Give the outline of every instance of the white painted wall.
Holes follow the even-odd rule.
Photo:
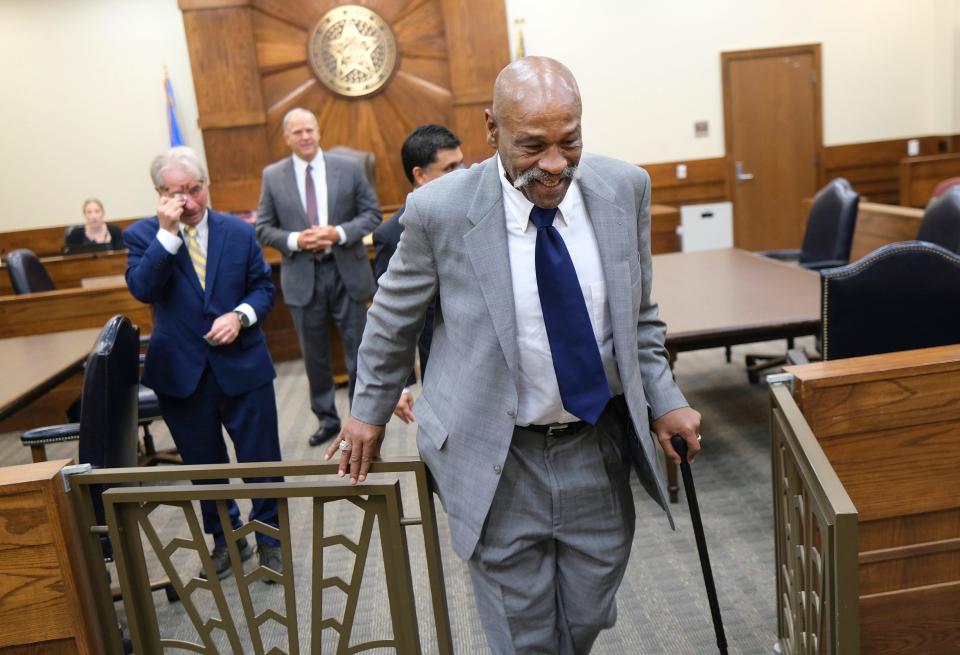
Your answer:
[[[826,145],[960,131],[960,0],[809,0],[800,3],[783,0],[550,0],[506,0],[511,39],[515,38],[514,18],[523,17],[527,53],[555,56],[569,65],[579,79],[584,98],[587,148],[639,163],[715,157],[724,154],[720,51],[820,42],[823,54],[824,138]],[[164,62],[170,71],[178,101],[181,127],[189,144],[203,152],[182,19],[175,0],[1,0],[0,9],[0,79],[3,83],[0,117],[0,194],[3,205],[0,231],[79,222],[81,201],[92,194],[104,200],[109,218],[152,214],[156,199],[147,172],[150,159],[168,145],[162,79]],[[693,138],[693,121],[709,120],[710,136]]]
[[[102,199],[109,219],[154,214],[156,197],[148,172],[151,158],[169,146],[163,84],[163,66],[168,68],[178,106],[180,128],[186,143],[203,154],[202,137],[197,125],[197,110],[182,18],[176,0],[3,0],[0,4],[0,98],[0,198],[3,208],[0,220],[0,231],[82,222],[82,200],[90,195]]]
[[[824,141],[827,145],[956,131],[953,82],[958,70],[950,55],[957,30],[956,0],[808,0],[799,3],[782,0],[683,0],[665,1],[571,0],[506,0],[512,41],[517,37],[513,19],[522,18],[526,53],[556,57],[567,64],[577,76],[584,99],[584,128],[587,147],[632,161],[649,162],[721,156],[724,152],[720,52],[807,43],[822,43]],[[711,133],[706,139],[693,137],[693,122],[708,119]]]

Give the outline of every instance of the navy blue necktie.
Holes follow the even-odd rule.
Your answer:
[[[596,424],[611,396],[599,349],[574,265],[562,237],[552,224],[558,208],[546,209],[534,206],[529,217],[538,229],[535,254],[536,275],[543,316],[563,407],[569,412],[587,423]]]

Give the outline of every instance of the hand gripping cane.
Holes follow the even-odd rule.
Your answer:
[[[690,465],[687,459],[688,447],[682,437],[675,435],[671,439],[671,444],[681,459],[681,471],[685,492],[687,498],[699,556],[719,651],[720,655],[727,655],[728,651],[715,585],[710,562]]]

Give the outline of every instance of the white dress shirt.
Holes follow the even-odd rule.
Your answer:
[[[292,155],[295,178],[301,203],[305,211],[307,207],[306,196],[306,174],[307,166],[311,165],[311,176],[313,180],[318,212],[318,226],[325,226],[329,224],[328,207],[328,192],[326,183],[325,164],[322,150],[318,150],[312,161],[307,162],[296,155]],[[288,249],[292,251],[299,251],[298,239],[301,232],[289,233],[287,240]],[[339,245],[346,242],[346,234],[342,227],[334,226],[339,234]]]
[[[538,230],[529,219],[533,204],[507,180],[504,167],[498,156],[498,165],[503,192],[508,247],[517,325],[518,355],[518,398],[517,425],[566,423],[580,420],[563,408],[540,303],[535,265],[535,248]],[[612,394],[622,394],[622,385],[613,353],[612,328],[598,246],[577,181],[573,180],[557,212],[554,225],[563,239],[576,271]]]
[[[180,223],[180,229],[181,239],[162,228],[158,230],[157,238],[166,251],[172,255],[176,255],[180,248],[185,243],[184,224]],[[197,231],[196,239],[205,258],[207,254],[209,237],[208,213],[206,209],[200,222],[196,225]],[[241,303],[233,311],[241,311],[249,320],[250,325],[255,324],[258,319],[255,310],[247,303]]]

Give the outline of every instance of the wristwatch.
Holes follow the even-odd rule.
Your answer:
[[[239,310],[234,310],[234,313],[238,316],[240,323],[242,329],[250,327],[251,323],[249,317],[243,312]]]

